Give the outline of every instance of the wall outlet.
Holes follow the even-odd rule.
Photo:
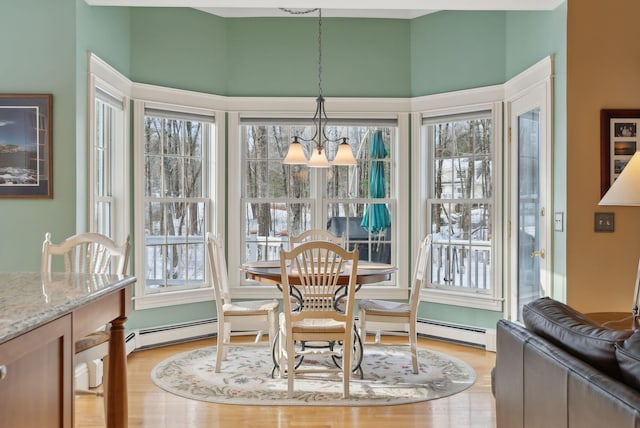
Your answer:
[[[611,213],[596,212],[594,218],[594,232],[614,232],[614,213],[610,212]]]

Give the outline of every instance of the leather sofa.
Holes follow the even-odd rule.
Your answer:
[[[502,319],[497,324],[497,344],[496,365],[492,373],[492,386],[496,404],[497,428],[541,427],[602,428],[634,427],[640,428],[640,330],[615,330],[603,327],[563,303],[547,298],[541,298],[523,307],[525,326]]]

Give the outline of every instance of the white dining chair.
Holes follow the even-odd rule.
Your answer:
[[[266,346],[262,341],[263,332],[268,332],[269,339],[268,346],[272,348],[277,332],[277,314],[279,310],[279,304],[277,300],[254,300],[232,301],[229,288],[227,267],[223,241],[221,237],[207,233],[207,252],[215,296],[217,315],[217,347],[215,369],[216,374],[220,372],[222,361],[226,358],[228,348],[232,346],[250,347],[255,346]],[[231,336],[246,336],[255,335],[254,342],[232,343]]]
[[[379,328],[374,331],[376,340],[372,343],[366,341],[366,334],[371,331],[369,323],[381,323],[394,326],[393,333],[395,335],[404,333],[408,338],[413,368],[413,372],[417,374],[419,372],[417,356],[417,313],[420,291],[425,281],[425,274],[430,253],[432,237],[429,233],[421,242],[416,256],[410,292],[408,301],[403,302],[367,299],[360,300],[358,304],[359,309],[358,313],[359,333],[364,346],[379,345],[385,345],[381,340],[384,331]],[[398,346],[395,343],[391,345]]]
[[[41,272],[48,273],[53,271],[56,258],[62,259],[60,265],[64,272],[87,273],[101,273],[126,274],[130,249],[129,235],[120,246],[104,234],[88,232],[74,235],[69,237],[57,244],[51,242],[51,233],[46,233],[42,247]],[[88,394],[104,396],[106,410],[106,391],[108,387],[108,348],[110,336],[108,326],[77,339],[74,344],[75,350],[74,361],[76,365],[86,363],[93,383],[88,386],[96,386],[102,383],[102,390],[75,388],[75,394]],[[102,380],[94,371],[96,366],[92,363],[97,359],[102,359]]]
[[[315,240],[332,242],[341,246],[344,247],[345,244],[345,240],[344,236],[337,236],[330,232],[326,230],[322,229],[312,229],[303,232],[296,236],[291,236],[289,239],[289,250],[300,244],[304,242]]]
[[[292,398],[294,391],[294,380],[296,376],[321,372],[342,373],[343,389],[343,397],[348,398],[355,336],[353,316],[357,273],[358,251],[347,251],[339,245],[331,242],[315,240],[303,243],[289,251],[281,250],[280,260],[281,276],[284,309],[280,316],[279,342],[277,358],[279,362],[280,376],[286,375],[288,382],[288,396]],[[305,356],[319,357],[323,356],[341,360],[342,367],[316,365],[312,367],[300,366],[296,365],[296,359]],[[335,304],[335,292],[340,287],[339,280],[340,274],[346,269],[350,269],[344,311],[337,308]],[[333,346],[310,348],[302,345],[311,342],[331,342]],[[294,295],[301,297],[297,304],[289,296]]]

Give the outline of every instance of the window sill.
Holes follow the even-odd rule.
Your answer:
[[[204,289],[197,289],[168,292],[156,293],[133,298],[135,310],[140,310],[171,306],[194,303],[214,300],[214,292],[212,288],[208,288]]]

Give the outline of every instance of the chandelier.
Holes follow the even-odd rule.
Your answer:
[[[327,168],[333,165],[356,165],[356,160],[346,137],[342,137],[335,139],[329,138],[326,133],[326,127],[328,122],[328,118],[325,109],[325,101],[322,90],[322,13],[320,8],[296,12],[289,9],[280,9],[288,13],[295,14],[305,14],[318,10],[318,96],[316,99],[316,108],[312,121],[315,128],[314,135],[309,139],[305,139],[300,136],[294,136],[289,148],[288,152],[282,162],[284,164],[292,164],[305,165],[315,168]],[[337,152],[331,164],[326,156],[326,142],[339,142]],[[310,159],[307,159],[302,142],[313,143]]]

